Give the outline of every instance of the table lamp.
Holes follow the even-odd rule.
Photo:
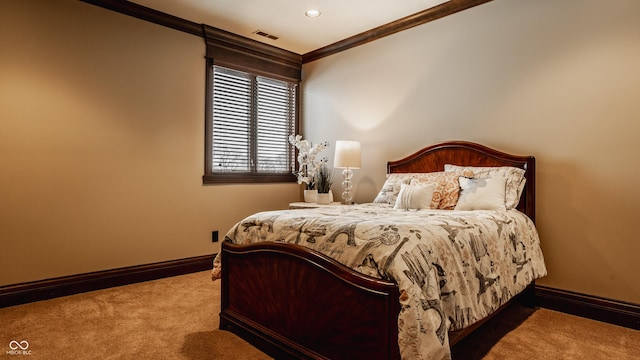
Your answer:
[[[342,173],[343,177],[342,186],[343,187],[342,198],[344,204],[353,204],[351,191],[352,187],[352,183],[351,179],[353,174],[352,169],[359,169],[361,165],[361,144],[357,141],[352,141],[338,140],[336,143],[334,162],[333,166],[336,168],[342,168],[344,169]]]

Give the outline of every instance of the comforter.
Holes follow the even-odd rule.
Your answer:
[[[225,240],[242,245],[262,241],[275,241],[299,244],[316,250],[361,273],[396,282],[399,286],[401,310],[398,319],[398,340],[402,359],[450,359],[447,331],[462,329],[487,316],[536,279],[546,275],[546,269],[537,231],[532,221],[524,214],[516,210],[500,211],[483,210],[469,211],[435,210],[398,210],[389,205],[377,204],[325,207],[315,209],[270,211],[254,214],[239,222],[226,234]],[[218,277],[221,264],[219,257],[214,260],[213,278]]]

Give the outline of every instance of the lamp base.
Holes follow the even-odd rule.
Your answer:
[[[343,201],[341,202],[344,204],[352,204],[352,193],[351,195],[352,184],[351,180],[353,175],[353,171],[348,167],[344,169],[342,173],[343,177],[342,185],[343,189],[342,196]]]

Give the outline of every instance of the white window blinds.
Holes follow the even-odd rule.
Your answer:
[[[211,168],[214,173],[292,174],[294,165],[294,156],[292,148],[288,142],[288,136],[295,133],[296,83],[267,78],[215,65],[213,69],[212,133],[211,156],[212,161]]]

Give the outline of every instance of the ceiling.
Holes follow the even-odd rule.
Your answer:
[[[449,0],[129,0],[134,3],[197,23],[201,23],[275,46],[301,55],[402,18],[417,13],[448,1]],[[320,16],[312,18],[305,16],[305,10],[316,9],[322,12]],[[275,36],[276,40],[255,34],[257,30]]]

